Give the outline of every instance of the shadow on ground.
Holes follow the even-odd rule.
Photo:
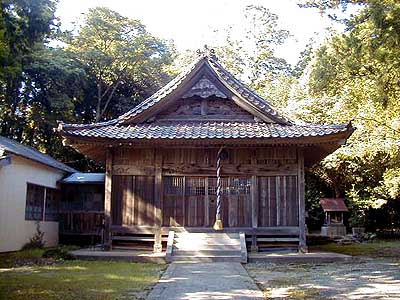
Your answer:
[[[288,264],[284,265],[260,263],[248,264],[246,267],[250,275],[259,285],[264,292],[267,299],[286,299],[297,300],[306,299],[310,300],[329,299],[400,299],[400,261],[388,259],[356,259],[349,262],[318,264]]]

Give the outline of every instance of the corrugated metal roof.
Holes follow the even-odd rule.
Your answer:
[[[320,201],[320,203],[322,207],[325,212],[346,212],[349,210],[348,209],[345,204],[343,198],[321,198]]]
[[[23,145],[13,140],[0,136],[0,149],[7,153],[11,153],[43,164],[52,167],[69,173],[76,172],[76,170],[56,160],[48,155],[44,154],[33,148],[28,146]]]
[[[312,124],[306,125],[288,125],[265,123],[245,122],[169,122],[167,123],[159,123],[128,125],[110,125],[101,127],[87,128],[82,128],[76,127],[65,130],[65,134],[72,136],[102,138],[108,138],[121,140],[146,139],[240,139],[244,138],[248,139],[257,138],[292,138],[318,136],[322,136],[348,131],[348,124],[334,125],[316,125]]]
[[[76,184],[93,183],[93,184],[98,183],[104,183],[105,181],[105,173],[84,173],[76,172],[78,173],[74,173],[60,181],[62,183],[72,184]]]

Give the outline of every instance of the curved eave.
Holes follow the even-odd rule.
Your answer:
[[[306,136],[299,137],[271,138],[236,138],[227,139],[217,138],[211,139],[207,138],[189,139],[182,138],[178,139],[119,139],[79,137],[60,132],[60,135],[64,138],[64,142],[89,157],[98,161],[105,161],[105,148],[121,147],[144,148],[150,147],[165,148],[175,147],[186,148],[231,146],[238,147],[242,147],[283,146],[303,147],[305,150],[305,166],[308,167],[318,162],[344,144],[355,128],[350,127],[345,131],[328,135]]]

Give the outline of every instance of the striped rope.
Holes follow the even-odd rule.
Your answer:
[[[221,182],[221,175],[220,177],[221,169],[221,156],[222,148],[218,151],[217,166],[217,189],[216,193],[217,197],[216,204],[216,220],[221,220],[221,189],[222,191]]]

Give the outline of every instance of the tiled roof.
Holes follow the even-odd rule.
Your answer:
[[[47,155],[42,153],[31,147],[23,145],[13,140],[0,136],[0,152],[2,151],[6,153],[11,153],[43,164],[63,171],[71,173],[76,172],[76,170],[62,163]]]
[[[105,173],[81,173],[77,172],[72,174],[61,181],[62,183],[71,184],[82,184],[86,183],[87,184],[91,184],[104,183],[105,179]]]
[[[303,125],[289,125],[269,123],[243,122],[171,122],[167,123],[136,124],[128,125],[111,125],[96,127],[71,126],[64,129],[64,135],[72,137],[82,137],[101,138],[122,140],[151,139],[243,139],[272,138],[292,138],[322,136],[335,134],[347,131],[351,125],[347,124],[337,125],[317,125],[313,124]]]
[[[188,67],[181,73],[161,89],[127,112],[118,117],[118,118],[107,121],[83,125],[75,124],[61,124],[60,131],[69,127],[97,127],[126,124],[130,119],[135,117],[154,106],[161,101],[168,95],[178,89],[185,79],[196,69],[198,69],[205,63],[228,89],[236,93],[263,112],[270,118],[280,123],[289,124],[290,122],[287,118],[279,114],[272,104],[258,95],[244,84],[238,80],[221,65],[213,55],[204,55]]]
[[[343,198],[321,198],[320,201],[320,203],[322,207],[325,212],[346,212],[349,210],[348,209],[345,204]]]
[[[348,131],[349,136],[353,130],[350,124],[334,125],[326,125],[312,124],[298,125],[278,113],[271,103],[261,97],[237,79],[219,64],[213,53],[208,52],[203,54],[199,59],[164,87],[154,94],[126,113],[113,120],[91,124],[60,124],[58,130],[62,136],[73,137],[108,139],[118,140],[185,139],[245,139],[268,138],[295,138],[331,135]],[[204,75],[201,70],[207,70],[206,74],[212,74],[226,90],[234,95],[250,109],[256,112],[258,116],[265,116],[268,122],[230,122],[224,121],[214,122],[199,120],[195,122],[183,121],[166,123],[159,120],[148,123],[150,113],[140,118],[148,109],[153,108],[163,101],[169,95],[183,95],[173,92],[178,91],[189,93],[194,89],[189,84],[196,74]],[[205,78],[201,76],[197,84]]]
[[[248,87],[245,84],[238,80],[221,65],[217,61],[214,55],[203,55],[196,62],[191,65],[183,72],[161,89],[128,112],[122,115],[117,119],[108,122],[112,124],[118,123],[120,124],[136,116],[164,99],[169,94],[176,90],[192,71],[203,64],[207,64],[210,68],[225,85],[229,89],[235,92],[273,119],[279,122],[286,123],[291,122],[286,118],[279,114],[272,104],[257,94]]]
[[[218,75],[221,80],[233,90],[240,94],[240,96],[247,100],[256,107],[271,117],[279,122],[286,123],[290,123],[289,119],[278,113],[277,109],[273,107],[271,103],[266,100],[253,91],[246,85],[237,79],[221,65],[219,64],[217,60],[209,59],[207,63],[210,63],[214,70]]]

